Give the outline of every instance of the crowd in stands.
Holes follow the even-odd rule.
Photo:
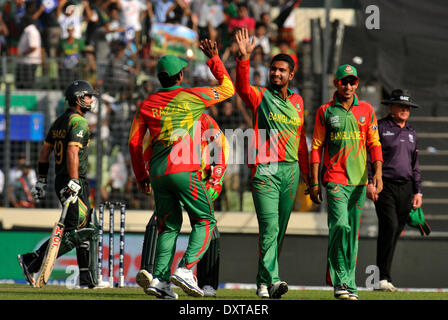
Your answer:
[[[158,59],[165,52],[154,50],[154,39],[150,31],[157,24],[181,25],[194,31],[196,37],[192,49],[186,56],[190,62],[186,71],[187,77],[183,84],[192,86],[214,84],[214,79],[205,63],[206,59],[197,48],[200,40],[206,37],[217,41],[222,59],[234,81],[235,74],[237,46],[233,39],[233,34],[238,28],[247,27],[257,46],[251,58],[252,65],[250,79],[254,85],[266,86],[270,57],[281,52],[291,54],[298,68],[297,47],[293,31],[295,21],[291,13],[300,1],[294,0],[253,0],[245,2],[241,0],[36,0],[0,0],[0,55],[14,59],[15,89],[42,89],[42,83],[46,83],[45,89],[64,89],[72,80],[81,78],[89,81],[101,91],[104,117],[99,134],[95,118],[88,119],[95,135],[101,135],[107,157],[103,165],[103,185],[100,191],[103,199],[132,195],[128,200],[132,208],[143,208],[146,201],[138,202],[136,186],[129,163],[127,148],[127,135],[135,111],[139,103],[159,86],[155,73],[155,67]],[[223,129],[248,128],[252,126],[251,118],[240,98],[236,94],[232,99],[210,109],[212,115]],[[228,187],[237,192],[245,189],[244,183],[229,178]],[[243,168],[237,166],[228,170],[228,177],[241,177]],[[272,18],[272,8],[280,8],[279,14]],[[291,89],[298,91],[297,84],[293,83]]]

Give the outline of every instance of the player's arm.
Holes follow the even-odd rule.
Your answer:
[[[250,71],[250,55],[254,48],[255,47],[254,40],[250,41],[248,31],[245,27],[241,30],[238,30],[235,35],[235,39],[237,42],[239,49],[239,57],[237,57],[236,80],[236,90],[239,95],[246,105],[254,111],[255,109],[261,102],[263,95],[262,89],[258,87],[251,86],[249,81]]]
[[[150,178],[148,172],[145,167],[145,162],[143,150],[143,142],[148,129],[146,123],[137,109],[131,127],[129,138],[129,149],[133,171],[141,191],[147,194],[151,192],[150,185]],[[152,151],[152,147],[148,152],[147,156],[151,157]]]
[[[53,150],[53,146],[49,141],[45,140],[40,154],[38,166],[38,178],[36,184],[32,187],[31,191],[31,195],[38,201],[45,198],[46,190],[48,181],[47,179],[49,167],[50,156]]]
[[[413,208],[416,209],[422,206],[422,193],[421,178],[421,174],[419,166],[418,155],[419,150],[417,146],[418,146],[418,140],[416,135],[416,147],[412,154],[412,161],[411,165],[413,176],[412,174],[413,190],[414,194],[413,199]]]
[[[203,52],[209,59],[207,64],[211,72],[218,82],[218,85],[211,87],[198,87],[194,89],[207,107],[211,106],[232,97],[235,93],[234,85],[222,61],[219,56],[216,42],[213,42],[207,39],[201,41],[200,47]]]
[[[383,187],[382,176],[382,161],[383,163],[382,150],[378,130],[378,124],[376,116],[372,108],[371,110],[370,121],[367,130],[367,148],[370,154],[372,165],[373,163],[373,170],[372,183],[376,190],[376,194],[378,194],[382,191]]]
[[[306,187],[307,192],[305,193],[309,193],[310,179],[310,169],[308,148],[307,144],[305,132],[305,128],[303,126],[301,129],[299,146],[298,153],[299,165],[301,173],[302,179],[304,180]]]
[[[320,204],[322,200],[320,184],[319,183],[319,166],[321,162],[322,154],[326,136],[326,131],[324,115],[324,110],[321,106],[316,113],[315,125],[313,133],[313,137],[311,149],[310,161],[311,165],[310,190],[310,197],[313,202]]]

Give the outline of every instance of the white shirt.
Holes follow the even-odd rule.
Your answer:
[[[24,30],[19,40],[18,48],[18,52],[21,57],[24,51],[25,52],[31,48],[36,48],[35,50],[23,56],[22,62],[25,64],[39,64],[42,62],[41,53],[41,37],[40,33],[37,28],[34,24],[29,24]]]
[[[140,31],[142,28],[140,20],[140,15],[142,11],[147,9],[147,6],[139,0],[120,0],[121,8],[119,17],[120,19],[120,23],[125,29],[132,28],[136,31]]]
[[[65,39],[68,38],[68,33],[67,28],[70,24],[74,26],[74,35],[73,33],[74,38],[79,39],[82,37],[82,32],[83,10],[83,5],[75,5],[75,8],[73,13],[69,16],[68,16],[63,13],[58,17],[58,22],[62,30],[62,32],[61,39]]]

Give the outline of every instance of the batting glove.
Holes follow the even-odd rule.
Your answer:
[[[81,190],[81,186],[79,180],[77,179],[71,179],[68,183],[66,187],[65,187],[60,191],[61,201],[64,203],[68,202],[75,203],[77,200],[79,191]]]
[[[47,183],[47,178],[42,176],[41,175],[33,188],[32,186],[31,193],[31,194],[34,198],[37,201],[45,198]]]

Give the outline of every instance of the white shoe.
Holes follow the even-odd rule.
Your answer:
[[[387,280],[381,280],[379,283],[379,288],[374,290],[381,291],[390,292],[394,292],[398,290],[394,285]]]
[[[276,282],[270,286],[269,291],[269,297],[272,299],[280,299],[282,295],[286,293],[288,290],[288,286],[286,282],[282,281],[278,281]]]
[[[170,279],[171,282],[179,287],[186,293],[191,296],[196,297],[200,297],[204,296],[204,292],[198,286],[196,278],[191,270],[183,267],[177,269],[173,274]]]
[[[338,285],[334,287],[334,296],[336,299],[345,300],[349,299],[349,291],[346,289],[348,288],[346,284],[344,283],[345,284]]]
[[[260,285],[257,289],[257,293],[258,297],[264,299],[269,298],[269,294],[268,289],[266,285]]]
[[[349,295],[347,300],[353,300],[351,301],[359,300],[359,298],[357,294],[352,292],[349,292]]]
[[[169,282],[165,281],[160,281],[159,279],[155,278],[151,281],[151,282],[149,286],[145,289],[144,290],[146,294],[156,296],[157,298],[164,299],[178,299],[178,295],[171,289],[171,285]]]
[[[141,270],[137,273],[136,278],[136,282],[139,286],[145,290],[146,289],[150,286],[152,279],[153,281],[153,276],[147,271],[145,270]]]
[[[205,285],[202,289],[205,297],[216,297],[216,291],[213,287],[209,285]]]

